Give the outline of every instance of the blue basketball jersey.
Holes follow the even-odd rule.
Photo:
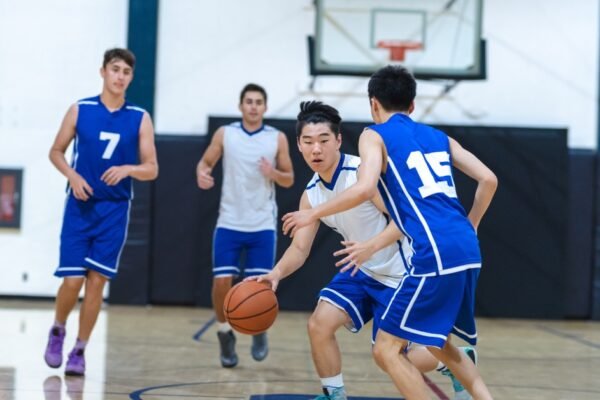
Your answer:
[[[415,122],[405,114],[395,114],[386,123],[369,126],[382,137],[388,153],[387,168],[379,182],[379,189],[390,213],[399,227],[408,238],[412,254],[408,256],[409,273],[414,276],[428,276],[451,273],[482,266],[478,240],[474,229],[457,197],[452,174],[452,163],[448,138],[444,133],[429,126]]]
[[[118,200],[129,199],[133,197],[132,180],[129,176],[114,186],[107,186],[100,178],[105,171],[113,166],[138,163],[139,139],[139,132],[144,110],[127,102],[118,110],[110,112],[101,101],[100,96],[96,96],[78,101],[78,114],[73,154],[72,166],[88,183],[94,189],[93,199],[100,200]]]

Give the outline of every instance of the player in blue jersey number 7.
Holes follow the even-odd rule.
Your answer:
[[[57,295],[55,305],[55,321],[50,330],[49,339],[45,354],[45,361],[51,368],[58,368],[62,363],[62,353],[67,317],[77,302],[81,289],[85,284],[85,294],[80,308],[79,327],[76,344],[69,355],[65,371],[66,375],[85,375],[84,351],[98,316],[102,302],[105,283],[116,275],[120,256],[126,238],[131,200],[133,196],[132,178],[144,181],[156,179],[158,172],[152,120],[147,112],[125,100],[125,93],[133,78],[135,56],[129,50],[116,48],[105,51],[100,73],[103,80],[101,95],[80,100],[68,109],[50,151],[50,161],[68,180],[67,197],[60,240],[60,260],[55,276],[64,278]],[[74,142],[72,164],[66,163],[65,154],[70,142]]]
[[[402,66],[389,66],[381,69],[372,76],[368,86],[372,117],[376,124],[365,130],[359,139],[359,153],[362,160],[357,183],[334,198],[315,207],[284,215],[283,231],[293,236],[298,229],[322,218],[350,209],[371,198],[379,189],[390,215],[409,241],[412,252],[408,257],[408,276],[403,279],[381,319],[374,349],[376,363],[390,376],[401,393],[409,400],[430,398],[424,381],[419,371],[405,358],[396,356],[404,351],[409,341],[427,346],[435,357],[444,363],[475,399],[492,399],[491,395],[473,362],[447,339],[451,332],[475,346],[477,337],[474,316],[474,296],[481,260],[476,230],[491,201],[497,186],[497,178],[480,160],[442,132],[429,126],[412,121],[409,115],[413,110],[416,91],[416,82],[411,74]],[[452,175],[451,164],[478,182],[472,208],[467,216],[458,200]]]

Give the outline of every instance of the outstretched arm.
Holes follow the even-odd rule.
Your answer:
[[[245,280],[267,281],[271,283],[271,287],[275,291],[280,280],[290,275],[296,271],[304,264],[310,253],[311,248],[319,226],[319,221],[316,221],[311,224],[299,229],[293,239],[289,247],[270,273],[269,274],[246,278]],[[305,191],[300,202],[300,210],[305,210],[310,209],[310,204]]]
[[[451,138],[449,138],[452,157],[454,166],[471,178],[475,179],[478,183],[473,204],[468,217],[476,231],[483,216],[490,205],[498,184],[496,176],[490,169],[471,153],[463,148],[458,142]]]
[[[298,211],[284,215],[283,233],[287,235],[289,231],[292,238],[298,229],[311,223],[323,217],[335,214],[352,208],[374,197],[377,191],[377,183],[380,175],[383,169],[385,149],[383,141],[377,133],[371,130],[367,129],[361,134],[359,141],[359,152],[361,159],[361,163],[358,173],[358,182],[347,189],[334,198],[310,210]]]
[[[224,127],[220,127],[213,136],[212,140],[198,164],[196,169],[197,181],[198,186],[202,189],[211,189],[214,185],[214,179],[211,174],[216,164],[219,160],[223,153]]]
[[[278,149],[276,157],[276,166],[272,166],[270,162],[264,158],[261,158],[260,163],[260,169],[262,174],[269,179],[273,181],[280,186],[287,188],[291,187],[294,182],[294,176],[292,164],[289,153],[289,146],[287,138],[282,132],[279,132],[278,137]]]

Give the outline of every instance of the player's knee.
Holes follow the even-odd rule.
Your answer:
[[[440,348],[431,346],[428,346],[427,348],[430,353],[435,357],[439,359],[441,355],[442,351]]]
[[[69,291],[78,292],[81,290],[84,280],[83,278],[66,278],[63,280],[62,287]]]
[[[387,366],[387,358],[386,349],[383,344],[379,343],[376,340],[376,342],[372,349],[373,358],[376,363],[382,370],[387,371],[386,364]]]
[[[222,291],[226,292],[231,288],[232,284],[232,278],[230,277],[215,277],[213,280],[213,290],[218,291]]]
[[[107,278],[98,273],[94,272],[95,271],[90,271],[86,280],[86,291],[93,291],[95,292],[102,291],[106,282],[107,282]]]
[[[372,350],[374,359],[377,365],[385,371],[390,362],[392,357],[397,357],[398,355],[397,351],[395,352],[388,340],[384,340],[380,339],[379,335]]]
[[[307,326],[308,332],[311,337],[315,337],[322,336],[328,334],[328,330],[326,326],[323,322],[320,317],[317,313],[313,313],[310,317],[308,321]]]
[[[309,318],[308,323],[308,331],[311,336],[333,336],[339,327],[340,328],[343,324],[339,319],[337,314],[333,314],[330,311],[327,307],[320,307],[318,306]],[[339,311],[335,308],[336,313]]]

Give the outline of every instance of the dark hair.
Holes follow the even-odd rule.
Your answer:
[[[340,134],[340,129],[342,120],[337,109],[331,106],[325,104],[319,101],[305,101],[300,103],[300,111],[297,117],[296,130],[297,136],[299,137],[305,125],[310,124],[325,123],[329,124],[330,129],[336,134]]]
[[[103,64],[102,65],[104,69],[108,64],[114,60],[122,60],[127,64],[133,69],[135,66],[136,58],[134,54],[130,50],[122,48],[113,48],[107,50],[104,54]]]
[[[255,92],[259,92],[263,95],[265,104],[267,103],[267,95],[266,91],[262,86],[252,83],[247,83],[249,84],[245,85],[240,94],[240,104],[242,103],[245,95],[248,92],[254,91]]]
[[[368,84],[368,95],[370,99],[376,98],[386,111],[407,111],[416,96],[416,81],[412,74],[405,68],[399,65],[390,65],[377,70],[371,77]]]

